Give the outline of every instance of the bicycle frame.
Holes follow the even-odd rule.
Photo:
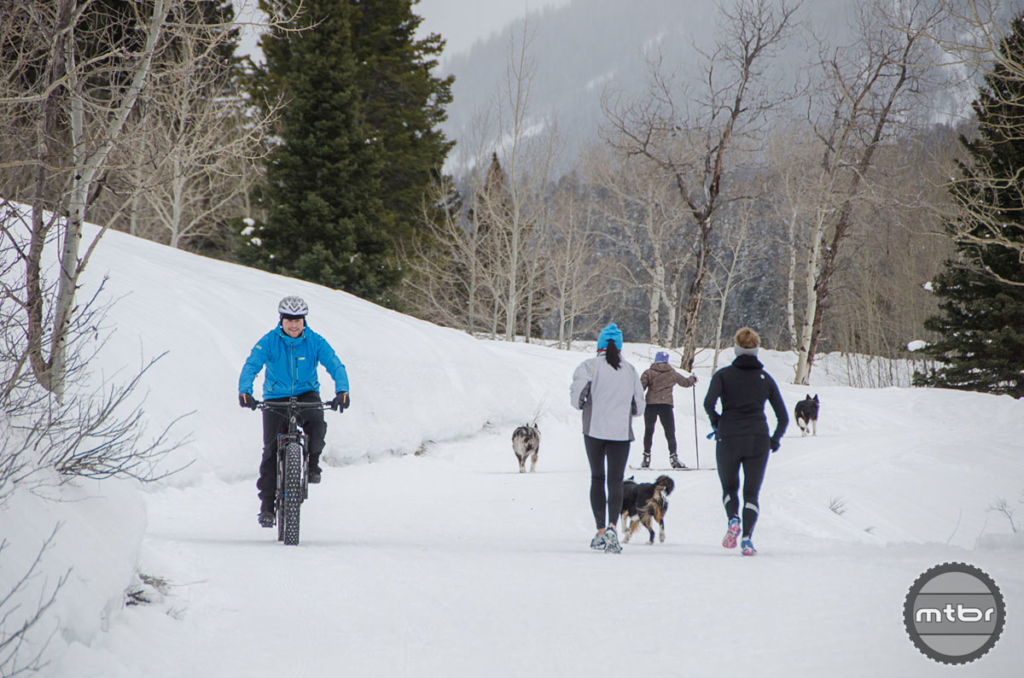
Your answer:
[[[283,425],[277,436],[277,481],[275,495],[277,512],[278,540],[288,545],[297,545],[299,538],[299,520],[301,503],[308,497],[308,438],[304,431],[299,429],[299,412],[304,409],[324,409],[330,406],[321,402],[303,402],[292,396],[288,401],[270,402],[265,401],[258,403],[258,408],[287,413],[287,429]]]

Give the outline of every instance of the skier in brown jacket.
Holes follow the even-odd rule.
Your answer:
[[[644,414],[645,424],[644,447],[642,468],[650,468],[651,450],[655,425],[660,418],[669,448],[671,466],[676,469],[687,468],[678,460],[674,420],[672,391],[674,386],[693,387],[697,382],[696,374],[690,377],[683,376],[669,365],[669,356],[667,352],[658,351],[652,366],[641,375],[641,384],[646,390],[646,408]]]

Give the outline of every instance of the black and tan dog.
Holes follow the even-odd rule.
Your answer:
[[[664,518],[668,508],[668,496],[674,489],[674,482],[669,476],[661,475],[652,483],[637,483],[630,479],[625,481],[623,486],[622,531],[624,535],[624,542],[628,542],[633,534],[641,524],[648,530],[650,537],[649,543],[654,544],[654,534],[653,523],[657,522],[660,528],[659,541],[664,543],[665,537]]]
[[[514,451],[519,463],[519,472],[524,474],[526,461],[529,457],[531,461],[530,471],[534,472],[538,457],[540,441],[540,433],[539,428],[536,423],[533,423],[516,428],[512,436],[512,443]]]
[[[803,437],[810,433],[816,437],[816,423],[818,418],[820,402],[816,393],[813,398],[808,394],[805,399],[797,403],[794,410],[796,422],[801,431]]]

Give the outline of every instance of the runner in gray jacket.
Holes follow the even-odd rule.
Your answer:
[[[598,355],[585,361],[575,369],[571,391],[571,405],[583,411],[583,430],[585,446],[591,469],[590,500],[598,532],[591,542],[591,548],[617,554],[622,551],[614,527],[621,513],[623,497],[623,479],[630,443],[634,439],[630,417],[642,416],[645,407],[644,392],[636,369],[621,357],[622,333],[614,323],[601,330],[598,339]],[[605,492],[605,462],[607,458],[607,499]]]

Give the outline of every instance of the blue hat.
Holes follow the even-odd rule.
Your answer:
[[[656,353],[654,361],[656,363],[669,363],[669,357],[668,352],[660,351]]]
[[[612,323],[607,326],[600,331],[597,342],[597,346],[598,350],[604,350],[607,346],[607,341],[613,341],[618,349],[621,351],[623,343],[623,337],[622,332],[618,329],[616,324]]]

